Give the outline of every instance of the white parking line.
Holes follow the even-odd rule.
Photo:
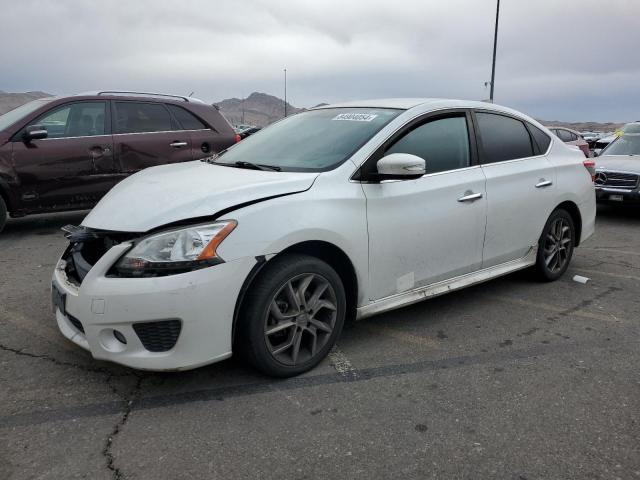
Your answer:
[[[358,378],[358,373],[355,367],[351,363],[344,353],[335,345],[329,354],[329,358],[331,363],[340,375],[347,380],[353,380]]]

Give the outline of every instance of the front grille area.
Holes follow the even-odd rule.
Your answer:
[[[133,328],[145,348],[152,352],[164,352],[172,349],[175,345],[181,331],[181,321],[176,319],[150,322],[137,323],[133,324]]]
[[[79,331],[84,334],[85,332],[84,328],[81,322],[76,318],[68,314],[67,313],[67,317],[70,323]]]
[[[604,171],[600,170],[596,172],[595,184],[599,186],[615,187],[618,188],[633,189],[638,186],[639,175],[635,174],[627,173]]]
[[[79,286],[95,263],[110,249],[121,242],[135,237],[135,234],[131,234],[119,232],[110,232],[94,230],[83,227],[66,226],[62,229],[64,230],[71,243],[62,258],[67,262],[66,268],[66,272],[68,280]]]

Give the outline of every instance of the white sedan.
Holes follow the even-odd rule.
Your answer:
[[[480,102],[433,99],[389,99],[325,106],[284,119],[207,160],[154,167],[133,175],[114,187],[78,226],[65,227],[70,243],[54,271],[52,296],[60,332],[97,358],[147,370],[182,370],[212,363],[239,353],[258,369],[273,376],[292,376],[311,369],[325,357],[340,335],[345,319],[367,317],[529,267],[546,281],[556,280],[567,270],[574,248],[594,232],[595,198],[592,176],[583,154],[563,144],[534,119],[508,108]]]

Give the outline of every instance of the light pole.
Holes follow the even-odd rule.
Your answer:
[[[498,25],[500,4],[500,0],[497,0],[497,4],[495,26],[494,39],[493,52],[492,69],[490,87],[490,102],[493,103],[494,97],[495,72],[496,56],[497,45],[498,31]]]
[[[285,67],[284,72],[284,117],[288,116],[287,115],[287,70]]]

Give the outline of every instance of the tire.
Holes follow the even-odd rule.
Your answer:
[[[0,197],[0,231],[1,233],[6,224],[7,220],[7,207],[2,197]]]
[[[575,229],[573,220],[570,214],[564,209],[557,209],[550,216],[546,223],[538,243],[538,249],[535,269],[538,276],[541,280],[550,282],[558,279],[566,272],[571,260],[575,244]]]
[[[339,336],[344,324],[346,309],[346,297],[343,284],[338,274],[326,263],[314,257],[298,254],[286,254],[270,261],[249,288],[241,305],[234,348],[255,368],[268,375],[276,377],[291,377],[312,369],[327,355]]]

